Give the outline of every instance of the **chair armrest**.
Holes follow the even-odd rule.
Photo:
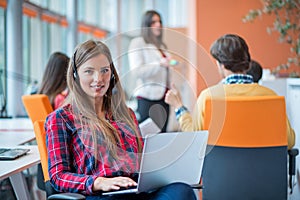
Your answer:
[[[82,195],[77,193],[61,193],[57,194],[54,194],[48,197],[47,199],[50,200],[82,200],[86,199],[85,196]]]
[[[295,175],[296,167],[296,156],[299,154],[299,150],[295,148],[292,148],[294,149],[288,150],[289,160],[289,175]]]
[[[299,153],[299,150],[295,148],[294,148],[290,150],[288,150],[289,160],[289,170],[288,175],[289,173],[289,179],[288,181],[290,190],[290,194],[294,193],[293,192],[294,182],[294,177],[296,173],[296,157]]]
[[[194,189],[203,189],[203,185],[201,184],[191,184],[190,186]]]
[[[56,191],[54,189],[51,185],[49,180],[45,182],[45,187],[47,196],[47,200],[83,200],[87,198],[84,195],[76,193],[59,193]]]

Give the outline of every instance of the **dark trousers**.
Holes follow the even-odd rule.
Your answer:
[[[139,97],[137,100],[138,104],[137,112],[140,114],[139,122],[141,122],[145,120],[150,117],[158,126],[160,129],[161,127],[161,132],[166,132],[167,125],[169,116],[169,106],[168,104],[164,102],[164,98],[160,100],[150,100],[143,98]]]
[[[87,196],[86,199],[89,200],[196,200],[196,197],[194,191],[189,185],[182,183],[174,183],[163,187],[154,192],[150,193],[129,194],[120,195],[104,196]]]

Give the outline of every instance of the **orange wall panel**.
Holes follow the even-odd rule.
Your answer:
[[[208,0],[201,0],[196,2],[197,32],[197,42],[201,45],[208,51],[212,42],[223,34],[230,33],[238,34],[244,38],[248,44],[252,58],[260,62],[264,68],[273,68],[282,63],[286,63],[287,58],[291,55],[288,44],[278,43],[278,37],[279,35],[276,31],[271,34],[267,34],[267,27],[272,26],[273,21],[273,17],[268,15],[263,15],[263,18],[257,18],[254,22],[242,23],[242,18],[247,14],[250,9],[254,9],[261,8],[262,5],[260,0]]]

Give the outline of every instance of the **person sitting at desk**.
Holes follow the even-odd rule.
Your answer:
[[[137,184],[132,175],[139,172],[140,155],[143,147],[143,141],[134,112],[125,105],[125,94],[120,84],[119,77],[112,61],[111,55],[107,46],[99,41],[88,40],[77,47],[68,68],[67,77],[67,82],[69,90],[69,94],[67,100],[67,104],[48,115],[45,125],[47,135],[46,139],[49,161],[49,174],[51,183],[57,191],[80,193],[86,195],[86,200],[97,199],[113,200],[118,199],[161,199],[196,200],[193,189],[189,185],[182,183],[175,183],[167,185],[153,192],[146,193],[106,196],[100,194],[105,191],[118,190],[122,187],[136,186]]]
[[[165,102],[175,107],[175,114],[180,126],[183,131],[199,130],[203,130],[204,107],[205,101],[209,96],[221,97],[228,96],[270,96],[277,95],[274,91],[258,84],[253,82],[253,76],[245,74],[249,68],[249,64],[251,59],[247,44],[244,39],[237,35],[231,34],[225,34],[216,40],[212,45],[210,49],[210,53],[216,60],[221,76],[223,77],[222,84],[218,84],[210,87],[202,91],[198,97],[194,112],[193,118],[184,105],[183,104],[180,94],[173,83],[173,88],[168,91],[165,98]],[[288,148],[291,149],[295,143],[295,135],[294,131],[291,127],[288,118],[287,121],[287,132]]]

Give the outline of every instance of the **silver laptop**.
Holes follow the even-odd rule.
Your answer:
[[[208,135],[208,131],[198,131],[196,132],[180,132],[164,133],[146,136],[145,141],[138,180],[138,184],[136,188],[105,192],[101,193],[105,195],[147,192],[175,182],[181,182],[192,185],[193,184],[198,184],[200,180],[205,153]]]

